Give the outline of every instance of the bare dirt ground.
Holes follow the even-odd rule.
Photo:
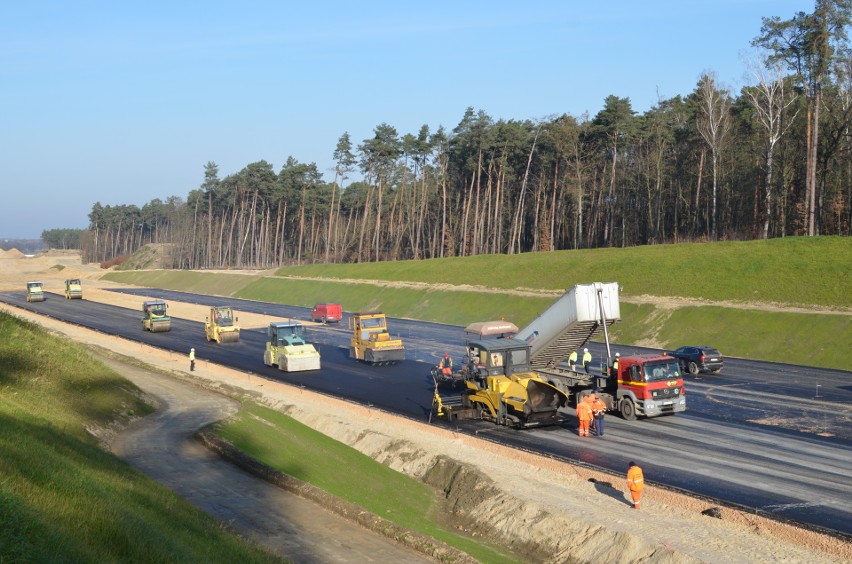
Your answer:
[[[184,356],[153,349],[122,339],[75,328],[12,308],[2,308],[86,343],[132,358],[141,358],[160,369],[195,378],[199,385],[230,394],[248,394],[414,478],[426,481],[445,493],[456,526],[477,537],[507,544],[537,562],[852,562],[852,543],[729,508],[719,508],[718,519],[701,514],[716,507],[714,503],[672,492],[655,485],[651,475],[640,512],[631,509],[625,495],[624,478],[492,444],[482,440],[293,387],[210,364],[201,359],[196,373],[188,373]],[[26,279],[42,279],[48,291],[58,291],[64,278],[84,277],[84,298],[135,308],[141,299],[99,290],[106,285],[97,279],[101,272],[96,266],[82,265],[71,256],[48,256],[28,260],[5,252],[0,258],[0,289],[23,289]],[[204,318],[203,307],[170,303],[170,313],[177,317]],[[241,322],[263,326],[265,319]],[[57,272],[55,265],[62,261],[66,268]]]

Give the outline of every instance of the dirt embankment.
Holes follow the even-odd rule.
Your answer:
[[[497,445],[480,439],[314,393],[210,364],[201,359],[196,373],[188,373],[184,356],[149,348],[114,337],[76,328],[69,331],[64,324],[17,310],[13,312],[88,344],[99,346],[131,358],[141,358],[160,369],[195,378],[198,384],[230,394],[247,394],[352,447],[401,472],[428,483],[446,496],[448,522],[472,536],[509,546],[533,560],[552,562],[633,562],[637,561],[680,562],[771,561],[852,562],[852,545],[842,540],[713,504],[650,485],[645,494],[642,511],[632,511],[625,496],[623,477],[595,471]],[[127,306],[128,299],[135,310],[140,299],[98,289],[102,284],[93,280],[83,288],[95,290],[86,298]],[[172,314],[181,317],[184,306],[189,318],[196,318],[199,306],[173,305]],[[32,271],[17,272],[16,287],[20,285]],[[0,282],[6,282],[9,271],[4,267]],[[721,518],[708,517],[701,512],[713,513]]]

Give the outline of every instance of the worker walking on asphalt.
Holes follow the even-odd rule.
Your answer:
[[[194,371],[195,369],[195,349],[193,348],[192,347],[189,353],[190,367],[190,371]]]
[[[568,359],[569,365],[571,370],[575,370],[578,358],[578,354],[576,350],[574,350],[570,355]]]
[[[591,405],[593,416],[593,425],[596,436],[601,437],[604,435],[604,417],[607,407],[605,402],[593,392],[589,396],[591,399]]]
[[[589,370],[592,360],[592,356],[588,349],[589,348],[584,348],[584,353],[582,359],[583,366],[586,373],[588,374]]]
[[[627,474],[627,485],[631,495],[634,509],[640,509],[640,502],[642,491],[644,487],[644,479],[642,469],[631,460]]]
[[[579,422],[578,436],[582,437],[589,436],[589,426],[593,416],[590,398],[587,394],[582,400],[578,401],[576,412]]]

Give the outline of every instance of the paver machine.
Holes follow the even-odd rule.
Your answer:
[[[320,355],[313,345],[306,342],[304,325],[298,321],[287,321],[285,322],[271,322],[268,328],[268,336],[264,356],[264,365],[269,366],[277,366],[280,370],[290,372],[313,370],[320,370]]]
[[[142,327],[143,331],[158,332],[165,332],[170,331],[171,326],[171,322],[167,312],[167,304],[162,300],[149,300],[143,302],[142,308],[143,312]]]
[[[350,327],[353,331],[350,347],[350,358],[360,360],[373,365],[391,365],[405,359],[405,352],[402,340],[398,338],[392,338],[388,330],[386,317],[384,313],[378,312],[365,312],[363,313],[354,313],[350,319]]]
[[[82,285],[80,279],[66,279],[65,282],[65,295],[66,299],[82,299],[83,295],[82,289]]]
[[[238,342],[240,337],[240,328],[238,324],[238,318],[235,317],[231,306],[211,306],[209,315],[205,320],[205,337],[208,342],[213,341],[220,343],[227,343]]]
[[[41,282],[31,281],[27,283],[27,302],[40,302],[45,300],[45,296]]]

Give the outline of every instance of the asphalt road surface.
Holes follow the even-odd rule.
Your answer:
[[[847,482],[852,463],[852,376],[850,372],[728,358],[720,374],[685,377],[688,411],[682,414],[630,422],[608,415],[606,436],[583,438],[576,436],[576,417],[568,413],[562,426],[519,431],[480,421],[461,421],[453,425],[457,430],[518,448],[621,473],[633,459],[645,469],[646,480],[805,524],[852,536],[852,494]],[[446,350],[458,360],[463,356],[464,335],[462,327],[389,318],[390,333],[404,338],[407,359],[395,366],[373,367],[348,359],[348,316],[338,325],[310,327],[308,336],[322,354],[322,369],[317,372],[285,373],[262,364],[265,330],[242,330],[240,342],[223,345],[205,342],[202,321],[173,319],[171,332],[154,334],[141,331],[141,312],[103,304],[66,300],[58,294],[49,294],[46,302],[27,304],[24,292],[3,292],[0,300],[26,309],[184,354],[193,346],[199,359],[229,366],[419,420],[429,419],[434,391],[429,369]],[[123,292],[205,305],[232,305],[235,310],[269,315],[283,319],[309,319],[309,309],[156,289],[122,290]],[[606,354],[603,343],[589,343],[596,362]],[[621,355],[649,351],[634,347],[616,346]],[[450,400],[456,391],[442,388],[442,396]],[[437,426],[448,424],[432,419]]]

